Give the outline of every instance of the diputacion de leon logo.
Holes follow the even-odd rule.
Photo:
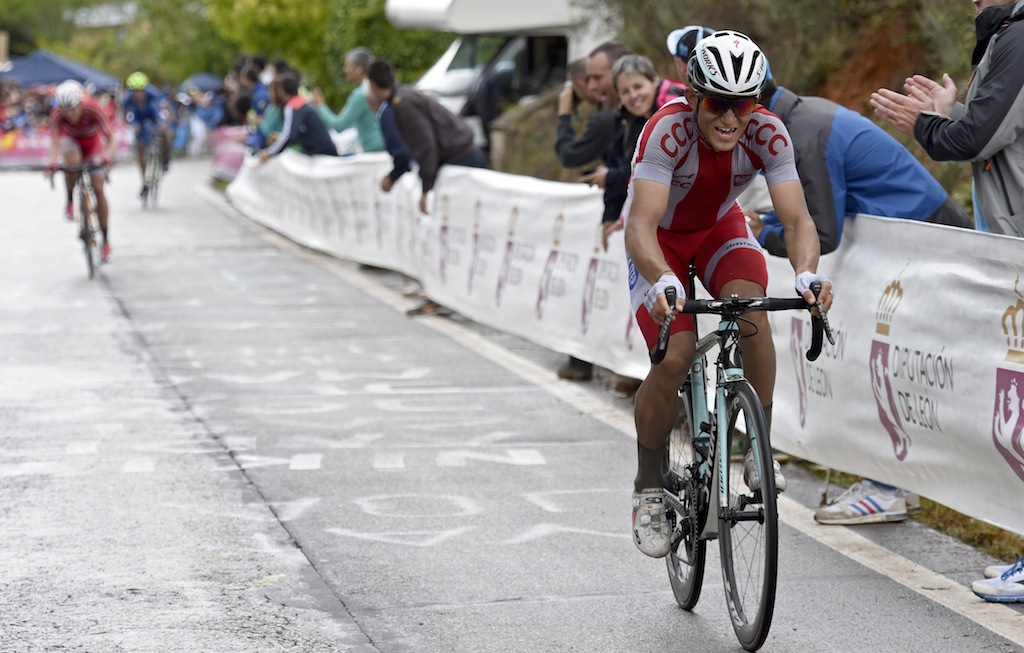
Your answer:
[[[996,372],[995,405],[992,432],[995,446],[1017,476],[1024,482],[1024,442],[1022,442],[1022,429],[1024,429],[1024,400],[1022,400],[1022,387],[1024,387],[1024,298],[1019,289],[1020,279],[1018,275],[1014,285],[1014,293],[1017,297],[1016,302],[1007,307],[1002,316],[1001,327],[1006,338],[1007,350],[1003,366],[997,367]]]
[[[552,233],[552,246],[539,283],[535,311],[538,320],[543,319],[545,307],[549,296],[553,291],[552,282],[559,259],[559,248],[565,223],[565,214],[560,212],[555,218]]]
[[[904,460],[907,456],[911,440],[903,425],[889,377],[890,345],[888,341],[894,316],[903,298],[903,287],[898,279],[893,281],[885,288],[879,301],[876,316],[876,337],[872,342],[869,359],[869,370],[872,392],[876,403],[879,420],[890,436],[894,452],[898,460]]]
[[[872,342],[868,364],[871,387],[877,408],[879,420],[889,435],[896,458],[902,462],[908,456],[912,442],[911,430],[920,435],[942,434],[941,412],[943,393],[953,393],[955,389],[955,359],[945,351],[944,346],[935,351],[904,344],[907,340],[898,340],[893,337],[893,327],[899,309],[905,298],[903,283],[898,278],[888,284],[883,291],[878,304],[876,316],[876,337]],[[929,342],[926,332],[915,338],[913,332],[903,338],[913,337],[916,342]]]

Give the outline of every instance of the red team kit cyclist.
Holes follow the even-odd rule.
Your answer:
[[[673,100],[656,112],[643,129],[634,154],[629,191],[623,210],[632,307],[649,348],[656,343],[660,323],[671,319],[670,346],[662,364],[653,367],[635,396],[635,419],[638,441],[638,470],[633,498],[633,535],[636,546],[650,557],[664,557],[670,549],[670,533],[665,515],[663,469],[668,438],[679,411],[678,391],[696,355],[693,315],[670,313],[664,289],[674,286],[678,299],[673,311],[682,308],[690,263],[704,287],[714,296],[764,297],[768,281],[765,256],[735,199],[763,172],[785,234],[788,256],[795,273],[795,289],[810,303],[820,302],[827,311],[831,303],[831,281],[816,272],[820,250],[816,227],[809,213],[797,172],[791,138],[782,120],[757,103],[767,77],[768,61],[755,43],[743,34],[725,29],[698,42],[688,62],[688,85],[684,98]],[[745,370],[764,408],[770,429],[776,363],[770,325],[764,312],[750,313],[742,329]],[[760,487],[750,459],[745,472],[749,487]],[[780,492],[787,486],[776,463],[776,486]],[[815,280],[823,284],[818,298],[809,289]]]
[[[55,93],[56,107],[51,115],[51,143],[46,171],[51,175],[60,169],[59,156],[65,168],[73,168],[80,165],[97,163],[107,167],[112,162],[117,146],[108,118],[98,101],[87,95],[83,86],[77,81],[69,80],[58,85]],[[97,212],[103,237],[102,258],[105,263],[109,260],[111,250],[108,238],[109,207],[104,191],[105,171],[99,168],[89,172],[97,199]],[[67,193],[65,213],[68,220],[74,220],[72,196],[79,172],[64,171]]]

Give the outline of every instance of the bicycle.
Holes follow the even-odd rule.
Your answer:
[[[740,323],[747,312],[816,308],[802,298],[732,298],[685,301],[682,313],[721,315],[719,328],[698,339],[693,363],[680,392],[680,414],[669,440],[665,476],[666,514],[671,530],[671,548],[666,560],[671,585],[678,605],[689,612],[697,605],[703,582],[707,541],[718,538],[726,600],[736,636],[745,650],[756,651],[764,643],[770,628],[775,599],[778,550],[778,530],[774,468],[765,415],[755,390],[743,374],[740,346]],[[812,342],[806,356],[813,361],[820,355],[823,333],[835,344],[823,307],[818,305],[819,315],[812,317]],[[668,344],[669,320],[665,320],[650,359],[653,365],[663,360]],[[718,350],[715,366],[714,403],[710,410],[706,355],[717,346]],[[745,457],[752,457],[758,487],[752,490],[745,479]],[[670,307],[676,304],[675,288],[669,288],[665,295]],[[690,270],[689,296],[694,297],[694,273]],[[820,284],[812,284],[812,292],[820,293]]]
[[[107,164],[94,162],[71,166],[62,165],[58,168],[66,174],[77,174],[73,194],[78,196],[79,200],[76,212],[79,238],[82,242],[86,260],[89,278],[94,279],[102,259],[99,249],[99,237],[100,231],[95,191],[92,185],[91,174],[101,169],[106,176]],[[55,187],[53,175],[49,175],[51,188]]]
[[[142,196],[142,202],[144,209],[148,206],[155,208],[157,203],[159,188],[164,169],[164,148],[163,137],[161,133],[155,132],[146,150],[146,155],[143,178],[145,190]]]

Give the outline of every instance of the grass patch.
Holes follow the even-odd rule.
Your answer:
[[[910,518],[1007,563],[1011,563],[1024,554],[1024,537],[970,517],[931,500],[921,496],[921,511]],[[860,477],[833,470],[830,479],[830,484],[840,488],[846,488],[861,480]],[[795,459],[791,461],[824,480],[827,469],[804,460]],[[834,490],[829,493],[832,499],[838,494]]]

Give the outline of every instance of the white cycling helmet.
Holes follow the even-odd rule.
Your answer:
[[[761,93],[767,77],[768,63],[762,51],[747,35],[731,30],[721,30],[699,41],[696,45],[688,63],[688,75],[690,83],[698,92],[731,97],[756,97]]]
[[[56,87],[55,98],[58,106],[62,109],[69,109],[81,104],[84,94],[84,88],[79,82],[72,80],[66,80]]]

